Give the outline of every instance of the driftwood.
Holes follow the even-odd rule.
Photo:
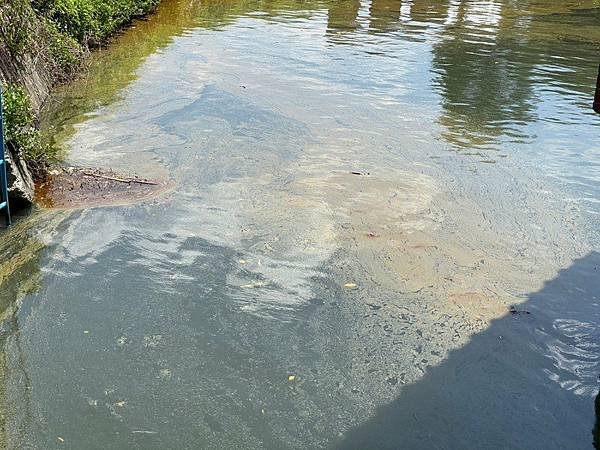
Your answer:
[[[127,183],[134,183],[150,185],[158,185],[158,183],[150,181],[137,179],[126,179],[114,177],[106,176],[108,175],[97,174],[89,172],[83,172],[83,175],[92,177],[101,178],[118,182]]]

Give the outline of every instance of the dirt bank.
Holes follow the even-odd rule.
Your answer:
[[[168,189],[169,183],[165,181],[155,180],[150,180],[134,176],[120,174],[113,171],[88,168],[65,167],[51,170],[46,180],[36,186],[35,202],[44,208],[67,209],[113,205],[119,205],[128,204],[148,199],[158,195]]]

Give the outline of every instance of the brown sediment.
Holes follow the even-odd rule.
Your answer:
[[[120,174],[108,169],[69,167],[52,169],[45,181],[37,185],[35,199],[36,203],[44,208],[65,209],[71,209],[91,207],[119,205],[134,203],[152,198],[166,191],[169,187],[169,182],[162,180],[151,180],[135,176]]]

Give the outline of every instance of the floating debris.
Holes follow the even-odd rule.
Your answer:
[[[523,314],[531,314],[530,311],[524,310],[519,310],[513,305],[511,305],[509,311],[510,313],[514,315]]]
[[[357,284],[355,283],[346,283],[345,285],[344,283],[344,288],[351,289],[353,289],[357,287]]]
[[[152,197],[166,190],[167,183],[131,176],[120,175],[111,170],[69,167],[53,169],[45,181],[36,186],[35,200],[41,207],[65,209],[132,203]]]
[[[288,377],[288,381],[292,382],[295,381],[296,377],[295,375],[289,375]]]
[[[89,177],[95,177],[118,182],[123,183],[134,183],[152,185],[158,185],[158,183],[153,181],[142,179],[138,179],[137,176],[132,178],[124,178],[112,176],[105,175],[101,173],[97,173],[86,171],[82,171],[82,174]]]
[[[167,368],[164,368],[159,371],[159,378],[164,379],[168,379],[172,378],[172,373],[171,369]]]
[[[147,348],[157,348],[159,345],[162,339],[162,335],[158,334],[156,335],[148,336],[144,336],[143,339],[143,346]]]

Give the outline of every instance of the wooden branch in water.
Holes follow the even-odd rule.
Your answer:
[[[134,183],[152,185],[158,185],[158,183],[150,181],[145,180],[133,179],[127,179],[112,177],[106,175],[90,173],[91,172],[83,172],[83,174],[87,176],[101,178],[114,181],[125,183]]]

